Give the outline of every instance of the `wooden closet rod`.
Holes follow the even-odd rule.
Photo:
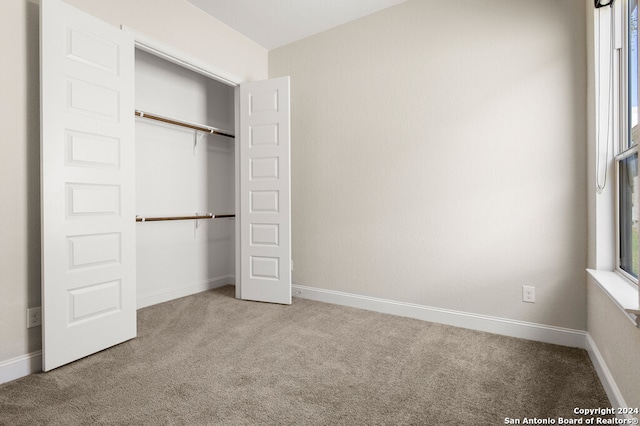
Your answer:
[[[180,216],[151,217],[146,217],[136,216],[136,222],[166,221],[179,220],[188,220],[205,219],[228,218],[235,218],[235,214],[216,214],[208,213],[210,214],[202,215]]]
[[[221,135],[226,137],[235,138],[234,134],[227,133],[213,127],[204,125],[191,123],[170,118],[146,112],[139,110],[135,110],[135,115],[139,117],[159,121],[166,123],[184,127],[208,133],[213,134]]]

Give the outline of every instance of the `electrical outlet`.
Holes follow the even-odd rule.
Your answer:
[[[27,309],[27,328],[38,327],[36,326],[41,326],[41,307],[37,307],[35,308],[31,308]]]
[[[534,303],[535,303],[535,288],[536,287],[523,285],[522,290],[522,298],[523,302]]]

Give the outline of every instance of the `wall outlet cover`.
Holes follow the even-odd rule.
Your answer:
[[[36,308],[31,308],[27,309],[27,328],[38,327],[36,326],[41,326],[41,307],[34,307]]]
[[[522,290],[522,298],[523,302],[531,303],[535,303],[535,288],[536,287],[523,285]]]

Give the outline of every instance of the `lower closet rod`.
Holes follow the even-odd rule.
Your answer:
[[[211,214],[203,215],[179,216],[152,217],[146,217],[136,216],[136,222],[164,221],[179,220],[188,220],[205,219],[228,218],[235,218],[235,214]]]

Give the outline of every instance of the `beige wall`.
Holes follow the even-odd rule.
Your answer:
[[[0,191],[3,201],[0,205],[0,345],[0,363],[41,349],[40,328],[26,330],[26,308],[40,305],[40,295],[39,114],[38,4],[29,0],[3,0],[0,6],[0,23],[4,36],[0,37],[0,44],[6,60],[0,70],[0,121],[2,132],[0,143]],[[110,1],[70,0],[69,3],[117,26],[121,24],[164,43],[241,80],[259,80],[267,77],[267,51],[183,0],[114,0]]]
[[[588,316],[589,324],[589,332],[605,362],[628,407],[640,407],[640,369],[638,363],[638,354],[640,354],[640,332],[613,302],[596,284],[589,280]]]
[[[4,1],[0,7],[0,25],[5,36],[0,37],[0,48],[6,55],[4,64],[0,69],[0,127],[2,131],[0,142],[0,192],[3,200],[0,204],[0,319],[0,361],[40,349],[40,328],[26,330],[26,307],[40,306],[40,276],[39,179],[38,41],[38,5],[24,0]]]
[[[585,272],[587,254],[586,133],[585,105],[586,91],[585,3],[581,0],[562,1],[464,0],[449,1],[412,0],[395,7],[269,52],[269,77],[291,75],[292,92],[292,221],[294,280],[296,284],[581,330],[587,328]],[[536,304],[522,303],[521,285],[536,286]]]

